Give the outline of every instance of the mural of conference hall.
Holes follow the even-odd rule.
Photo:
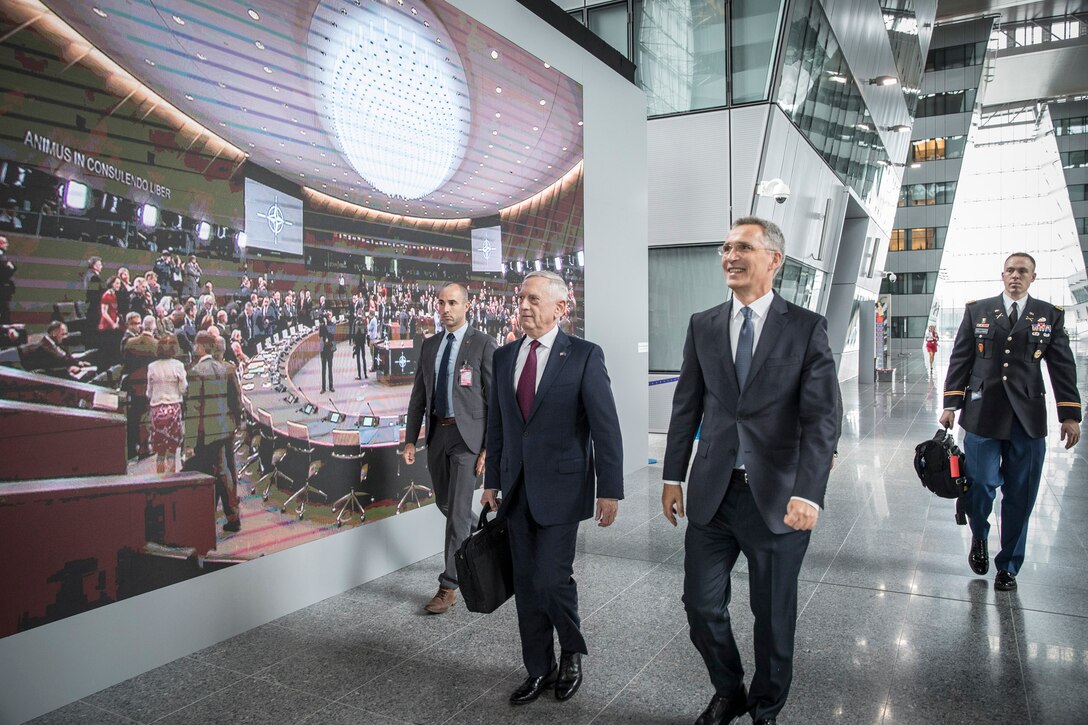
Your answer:
[[[422,342],[440,328],[434,302],[442,283],[455,280],[468,288],[469,321],[501,344],[519,337],[515,300],[519,283],[529,270],[553,270],[569,283],[568,333],[584,333],[583,86],[444,1],[175,3],[176,14],[160,3],[74,0],[0,0],[0,247],[0,527],[9,563],[0,573],[0,638],[295,546],[435,504],[424,455],[404,463],[405,415]],[[190,444],[222,423],[217,475],[203,473]],[[330,371],[322,369],[323,333],[335,340]]]

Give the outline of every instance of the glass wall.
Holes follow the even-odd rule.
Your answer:
[[[799,0],[795,5],[788,29],[787,43],[777,103],[840,178],[872,206],[883,175],[890,160],[821,6],[816,0]]]
[[[920,90],[924,64],[918,32],[918,24],[915,8],[914,0],[880,0],[886,29],[888,33],[901,87],[909,113],[913,116]]]
[[[972,112],[977,89],[972,88],[968,89],[936,93],[920,96],[916,112],[916,118],[920,118],[960,113],[968,113]]]
[[[911,143],[910,162],[916,162],[961,158],[966,147],[967,138],[964,134],[945,137],[916,140]]]
[[[822,311],[824,292],[825,272],[788,257],[785,257],[782,265],[776,275],[772,286],[786,301],[818,312]]]
[[[943,248],[948,227],[924,227],[922,228],[903,228],[893,229],[890,240],[889,247],[889,252],[930,250]]]
[[[924,69],[928,72],[959,68],[984,64],[988,41],[978,42],[935,49],[930,52]]]
[[[758,0],[733,0],[731,37],[732,47],[732,104],[740,104],[767,100],[769,93],[783,3],[778,1]]]
[[[1059,119],[1055,119],[1054,124],[1055,132],[1057,136],[1074,135],[1088,133],[1088,116],[1082,116]]]

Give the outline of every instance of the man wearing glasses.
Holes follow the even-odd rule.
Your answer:
[[[689,520],[686,532],[684,601],[692,640],[706,664],[715,693],[696,725],[725,724],[748,712],[757,725],[773,725],[790,691],[797,606],[797,577],[822,506],[836,442],[839,410],[837,377],[824,317],[787,302],[772,291],[772,281],[784,257],[784,239],[777,224],[755,217],[743,217],[734,223],[721,249],[722,269],[733,299],[691,317],[668,433],[663,475],[662,507],[666,519],[674,525],[684,513],[684,493],[680,484],[687,476]],[[755,672],[746,691],[741,660],[729,620],[730,574],[740,552],[747,559],[754,626]],[[699,424],[702,435],[688,476],[687,469]]]

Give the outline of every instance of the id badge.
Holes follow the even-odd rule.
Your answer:
[[[471,387],[473,377],[472,373],[473,373],[472,369],[465,367],[460,370],[459,381],[460,386],[465,387]]]

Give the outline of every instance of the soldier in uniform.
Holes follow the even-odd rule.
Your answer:
[[[1016,574],[1024,562],[1029,520],[1038,492],[1045,453],[1046,409],[1041,363],[1045,359],[1055,396],[1057,412],[1066,449],[1078,443],[1082,416],[1075,363],[1063,324],[1063,309],[1026,295],[1036,277],[1034,259],[1026,253],[1015,253],[1006,259],[1002,275],[1005,291],[999,296],[968,303],[952,350],[945,387],[941,425],[952,428],[956,410],[961,410],[960,423],[966,431],[964,447],[969,488],[965,501],[973,538],[968,564],[977,575],[985,575],[989,568],[988,548],[989,519],[997,489],[1002,488],[1001,525],[1001,548],[994,560],[997,571],[994,587],[1002,592],[1016,589]]]

